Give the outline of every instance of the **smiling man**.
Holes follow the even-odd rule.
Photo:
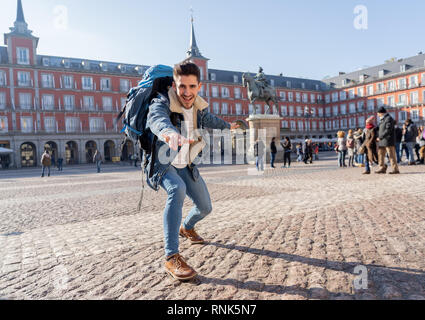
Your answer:
[[[196,276],[196,271],[188,265],[179,253],[179,235],[187,239],[193,244],[203,244],[204,240],[195,232],[194,226],[212,211],[211,199],[206,185],[193,162],[194,158],[202,149],[204,144],[201,136],[197,133],[197,129],[209,128],[220,129],[238,129],[238,124],[230,124],[208,112],[208,103],[197,95],[203,85],[200,81],[200,69],[188,60],[174,66],[172,87],[168,91],[168,96],[160,95],[151,102],[147,122],[147,126],[155,136],[153,152],[147,158],[149,162],[147,166],[148,183],[157,191],[161,186],[168,194],[163,216],[164,222],[165,257],[165,269],[175,279],[188,280]],[[194,205],[181,226],[183,202],[187,194]]]

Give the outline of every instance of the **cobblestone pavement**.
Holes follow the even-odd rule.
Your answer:
[[[75,170],[71,173],[54,174],[49,179],[22,174],[16,177],[12,174],[0,176],[0,299],[425,299],[425,166],[400,166],[401,175],[361,175],[362,168],[336,168],[336,158],[332,156],[308,165],[296,163],[290,168],[267,169],[264,175],[252,175],[252,165],[201,167],[201,173],[208,185],[213,203],[213,212],[197,226],[198,233],[210,242],[204,245],[190,245],[187,240],[180,240],[181,253],[200,274],[190,282],[176,282],[163,269],[162,211],[166,197],[164,191],[155,192],[146,188],[142,212],[136,210],[140,192],[141,173],[132,168],[120,168],[96,174]],[[185,214],[192,204],[185,200]]]

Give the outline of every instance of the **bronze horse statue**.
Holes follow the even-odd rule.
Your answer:
[[[269,103],[272,102],[277,106],[278,104],[278,100],[275,94],[275,90],[271,87],[267,86],[267,87],[263,89],[262,96],[260,93],[260,89],[256,82],[256,81],[253,77],[246,73],[242,74],[242,83],[244,87],[247,87],[248,97],[251,103],[258,101],[262,101],[266,102],[267,106],[266,111],[265,109],[265,114],[268,114],[270,109],[274,105]]]

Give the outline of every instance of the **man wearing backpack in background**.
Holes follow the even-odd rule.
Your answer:
[[[51,157],[47,149],[46,148],[43,154],[41,159],[42,169],[42,173],[41,177],[44,177],[45,169],[47,168],[48,173],[48,177],[50,177],[51,158]]]
[[[206,185],[193,162],[194,158],[202,149],[205,144],[200,136],[196,133],[197,129],[207,128],[226,129],[235,129],[239,127],[236,123],[230,124],[208,112],[208,103],[197,95],[201,88],[199,67],[190,62],[183,62],[176,65],[172,73],[174,81],[171,88],[164,94],[164,88],[157,90],[161,93],[151,101],[147,118],[146,127],[153,133],[152,150],[145,155],[145,171],[147,175],[147,182],[154,190],[158,190],[160,186],[167,192],[168,196],[164,211],[165,265],[166,271],[174,278],[180,280],[189,280],[196,276],[196,271],[188,265],[179,253],[179,235],[188,239],[193,244],[201,244],[205,242],[194,230],[195,225],[209,214],[212,210],[210,196]],[[195,204],[181,226],[183,201],[187,194]]]

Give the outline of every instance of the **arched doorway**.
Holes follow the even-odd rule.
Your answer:
[[[86,154],[86,162],[88,163],[92,163],[93,161],[93,157],[97,149],[97,145],[95,141],[88,141],[86,144],[85,148]]]
[[[132,141],[127,139],[128,140],[123,141],[123,143],[121,151],[121,161],[125,161],[129,160],[130,155],[132,155],[134,151],[134,145]]]
[[[70,141],[66,143],[65,148],[65,158],[66,164],[78,164],[78,147],[77,143],[73,141]]]
[[[115,155],[115,144],[113,141],[109,140],[105,142],[104,147],[104,157],[105,161],[112,161],[112,157],[116,156]]]
[[[33,167],[37,166],[37,160],[36,148],[34,144],[30,142],[26,142],[21,145],[20,149],[21,159],[21,166],[24,167]]]
[[[58,148],[56,143],[51,141],[48,141],[44,146],[44,150],[48,150],[52,158],[52,166],[55,166],[58,158]]]

